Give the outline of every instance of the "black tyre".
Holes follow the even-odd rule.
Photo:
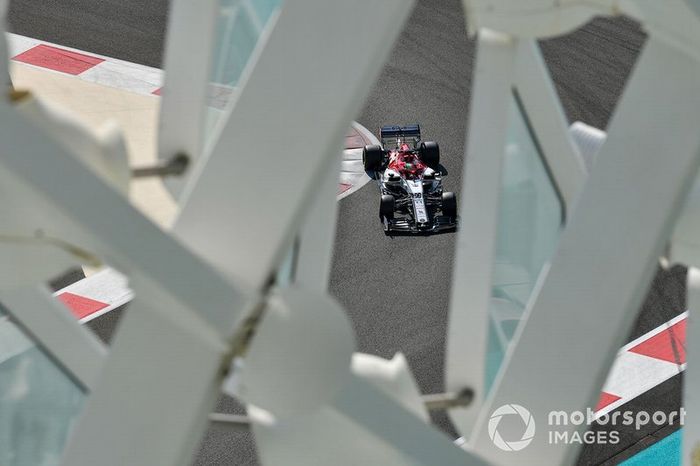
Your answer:
[[[442,211],[444,215],[451,217],[457,217],[457,201],[456,196],[454,192],[443,192],[442,197]]]
[[[394,196],[390,195],[382,195],[380,203],[380,210],[379,215],[381,220],[385,217],[389,219],[393,219],[394,215],[395,207],[395,200]]]
[[[440,162],[440,154],[439,147],[437,143],[432,141],[427,141],[420,144],[420,157],[423,162],[430,167],[434,169],[437,168]]]
[[[382,147],[379,145],[369,145],[364,147],[363,152],[363,162],[365,170],[370,171],[376,171],[382,167],[384,155]]]

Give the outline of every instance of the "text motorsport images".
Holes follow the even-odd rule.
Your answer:
[[[603,431],[582,430],[575,427],[584,425],[590,427],[594,422],[603,426],[634,426],[635,431],[651,423],[657,426],[673,425],[676,421],[683,427],[686,413],[684,408],[667,413],[662,411],[649,412],[645,411],[616,411],[596,416],[596,412],[589,408],[585,411],[550,411],[547,416],[546,433],[546,441],[550,444],[616,444],[620,442],[619,430],[612,429]],[[519,451],[524,449],[535,439],[538,429],[535,419],[528,409],[518,404],[505,404],[496,409],[492,414],[488,423],[488,433],[495,446],[504,451]]]

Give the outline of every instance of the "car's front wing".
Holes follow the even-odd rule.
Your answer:
[[[457,218],[440,215],[432,216],[432,221],[426,224],[419,226],[412,218],[395,218],[393,219],[383,218],[384,228],[386,234],[425,234],[442,232],[447,231],[455,231],[458,222]]]

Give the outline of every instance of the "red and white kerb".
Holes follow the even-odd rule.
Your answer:
[[[134,295],[128,284],[127,278],[117,271],[110,268],[106,268],[98,272],[68,286],[56,292],[54,296],[64,303],[78,320],[82,323],[87,322],[111,311],[131,301]]]
[[[603,389],[601,397],[596,408],[596,418],[606,414],[685,370],[686,366],[685,337],[688,312],[686,311],[622,347],[618,353]]]

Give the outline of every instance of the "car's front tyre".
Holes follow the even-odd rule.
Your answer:
[[[363,164],[366,171],[376,171],[382,168],[384,157],[384,153],[382,147],[379,145],[366,145],[363,150]]]
[[[386,217],[388,219],[393,219],[395,210],[395,200],[394,196],[386,194],[381,196],[380,204],[380,208],[379,215],[382,220]]]
[[[450,217],[457,218],[457,203],[456,194],[453,192],[442,192],[442,204],[441,209],[444,215]]]
[[[440,161],[440,151],[437,142],[429,141],[421,142],[419,149],[420,151],[420,157],[423,162],[430,167],[434,169],[438,168]]]

